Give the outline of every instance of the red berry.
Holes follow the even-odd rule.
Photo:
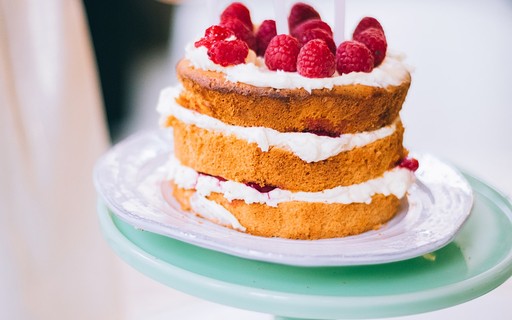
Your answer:
[[[259,27],[256,34],[257,48],[257,56],[264,56],[266,50],[268,45],[272,38],[276,36],[277,34],[276,28],[276,24],[274,20],[264,20]]]
[[[413,158],[405,158],[399,163],[399,167],[408,169],[412,171],[416,171],[419,167],[419,163],[417,159]]]
[[[374,58],[374,66],[378,66],[384,59],[386,55],[387,45],[386,39],[383,32],[379,29],[375,28],[368,28],[355,36],[354,40],[362,43],[366,45],[371,52]]]
[[[333,39],[325,30],[318,28],[312,28],[314,29],[309,29],[303,32],[301,36],[298,39],[298,40],[302,47],[304,45],[310,41],[315,39],[319,39],[324,40],[327,45],[333,54],[337,53],[336,52],[336,47],[335,43]]]
[[[325,30],[332,38],[333,34],[331,27],[325,22],[319,19],[311,19],[313,20],[308,20],[302,23],[293,29],[291,30],[290,34],[296,38],[300,38],[303,33],[307,30],[311,29],[318,28]]]
[[[227,7],[221,14],[220,18],[221,22],[232,18],[239,19],[249,30],[253,31],[253,24],[251,19],[250,12],[246,6],[239,2],[234,2]]]
[[[359,23],[355,29],[353,33],[353,39],[361,32],[369,28],[373,28],[380,29],[384,34],[384,31],[381,25],[375,18],[371,17],[364,17]]]
[[[373,68],[374,62],[372,54],[368,48],[363,44],[359,42],[353,41],[346,41],[341,43],[337,50],[336,54],[336,58],[337,70],[339,74],[347,74],[351,72],[370,72]]]
[[[277,188],[275,186],[267,185],[262,186],[257,183],[251,182],[246,182],[248,183],[244,183],[248,186],[255,189],[261,193],[267,193]]]
[[[215,63],[225,67],[226,66],[239,64],[244,63],[249,51],[247,44],[241,40],[238,39],[234,40],[221,40],[213,43],[208,50],[208,55],[210,59]]]
[[[296,3],[291,9],[288,19],[289,30],[291,31],[300,24],[305,21],[312,19],[321,19],[319,13],[311,6],[307,4],[303,3]]]
[[[298,40],[293,37],[288,35],[282,34],[274,37],[270,42],[265,53],[265,63],[267,67],[271,70],[281,70],[291,72],[295,72],[297,65],[297,57],[300,50],[300,46]]]
[[[336,70],[335,57],[326,43],[320,39],[314,39],[305,44],[300,51],[297,60],[297,70],[299,74],[309,78],[320,78],[332,76]]]
[[[230,18],[222,21],[221,26],[231,29],[234,33],[237,38],[241,40],[246,42],[250,49],[256,51],[256,39],[254,33],[249,29],[245,25],[245,24],[238,19],[234,18]]]
[[[234,32],[230,29],[222,26],[217,25],[213,25],[206,29],[204,37],[199,40],[195,43],[195,47],[205,46],[205,47],[209,48],[213,43],[217,41],[224,40],[232,36],[235,36]]]

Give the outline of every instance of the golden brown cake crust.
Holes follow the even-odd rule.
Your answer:
[[[331,204],[300,202],[287,202],[281,203],[276,207],[270,207],[263,204],[248,204],[241,200],[228,201],[221,194],[213,193],[207,199],[217,202],[233,214],[248,233],[259,236],[288,238],[293,239],[316,239],[342,237],[361,233],[378,228],[395,216],[399,209],[400,201],[394,196],[374,195],[370,204],[361,203],[345,204]],[[171,183],[173,190],[173,194],[184,210],[190,211],[190,205],[189,200],[195,191],[182,189]]]
[[[360,85],[336,86],[332,89],[316,89],[309,93],[303,89],[281,89],[257,87],[242,83],[234,83],[226,80],[222,73],[197,69],[191,66],[189,62],[184,59],[177,64],[177,75],[184,88],[177,102],[187,108],[214,117],[228,124],[250,127],[259,126],[270,128],[283,132],[318,132],[327,133],[334,136],[344,133],[353,133],[367,131],[372,131],[392,123],[397,117],[404,101],[410,84],[410,75],[401,85],[382,88]]]
[[[319,162],[307,163],[288,151],[275,147],[266,152],[261,151],[257,145],[237,138],[232,135],[226,136],[222,134],[199,128],[193,125],[187,125],[172,117],[170,122],[174,129],[174,144],[175,156],[184,165],[192,168],[197,171],[239,182],[254,182],[262,186],[269,185],[292,191],[305,191],[314,192],[341,186],[345,186],[363,182],[380,176],[386,171],[395,166],[407,153],[402,144],[403,129],[401,122],[397,122],[397,130],[391,135],[362,147],[356,148]]]

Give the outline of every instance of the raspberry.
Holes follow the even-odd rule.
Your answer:
[[[380,29],[384,34],[384,31],[381,25],[375,18],[371,17],[364,17],[359,23],[356,27],[353,33],[353,39],[361,32],[369,28],[373,28]]]
[[[232,30],[222,26],[217,25],[213,25],[206,29],[204,37],[199,40],[195,42],[195,47],[197,47],[204,46],[208,48],[215,42],[220,40],[224,40],[230,37],[235,35],[233,31]]]
[[[313,20],[308,20],[302,23],[293,29],[292,29],[290,34],[296,38],[300,38],[303,33],[307,30],[310,29],[319,28],[325,30],[332,38],[333,34],[332,30],[330,27],[327,23],[319,19],[311,19]]]
[[[300,37],[298,39],[299,43],[303,46],[304,45],[310,41],[315,39],[319,39],[324,40],[327,45],[333,54],[337,53],[336,52],[336,47],[335,43],[333,39],[325,30],[318,28],[312,28],[314,29],[309,29],[304,31]]]
[[[276,28],[276,24],[274,20],[264,20],[259,27],[256,34],[257,50],[257,56],[264,56],[267,47],[272,38],[276,36],[277,34]]]
[[[247,44],[241,40],[237,39],[232,41],[225,40],[221,40],[213,43],[207,52],[210,59],[215,63],[225,67],[231,65],[235,65],[239,64],[244,63],[249,51]]]
[[[242,3],[238,2],[234,2],[227,7],[221,14],[220,19],[222,23],[226,20],[234,18],[239,19],[249,30],[253,31],[253,24],[251,19],[250,12],[247,7],[245,7]]]
[[[412,171],[416,171],[419,167],[419,163],[417,159],[413,158],[404,158],[398,165],[399,167],[408,169]]]
[[[238,19],[234,18],[229,18],[231,19],[226,19],[222,21],[220,25],[227,28],[231,29],[234,33],[237,38],[241,40],[246,42],[250,49],[256,51],[256,39],[252,30],[248,29],[243,22]]]
[[[293,37],[288,35],[282,34],[274,37],[270,42],[265,53],[265,63],[267,67],[271,70],[281,70],[291,72],[295,72],[297,65],[297,57],[300,50],[300,46],[298,40]]]
[[[318,78],[329,77],[333,75],[336,69],[335,57],[326,43],[320,39],[314,39],[305,44],[300,51],[297,60],[297,70],[299,74],[309,78]]]
[[[275,186],[267,185],[262,186],[257,183],[251,182],[247,182],[246,185],[254,189],[255,189],[261,193],[267,193],[275,189],[277,188]]]
[[[291,9],[290,14],[288,17],[288,23],[290,31],[306,20],[315,19],[319,19],[321,18],[318,12],[311,6],[307,4],[303,3],[296,3]]]
[[[362,43],[366,45],[371,52],[374,58],[374,66],[378,66],[384,59],[386,55],[387,45],[386,39],[382,30],[375,28],[368,28],[355,36],[354,40]]]
[[[353,41],[346,41],[341,43],[337,50],[336,54],[336,58],[337,70],[339,74],[347,74],[351,72],[370,72],[373,68],[374,62],[372,54],[370,50],[363,44],[359,42]]]

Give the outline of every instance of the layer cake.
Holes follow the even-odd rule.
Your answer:
[[[172,185],[173,195],[184,209],[227,227],[259,236],[298,239],[316,239],[349,236],[378,228],[395,216],[408,189],[413,182],[417,161],[406,157],[408,153],[402,144],[404,130],[399,114],[412,80],[401,55],[387,53],[383,61],[367,72],[353,71],[346,74],[340,66],[344,55],[341,44],[336,53],[338,71],[329,76],[316,77],[313,69],[295,71],[271,70],[267,58],[277,34],[267,46],[264,58],[249,48],[243,61],[225,65],[216,61],[214,43],[224,41],[223,45],[231,45],[241,37],[228,34],[225,39],[212,39],[210,27],[201,40],[187,47],[186,56],[177,64],[178,86],[163,90],[158,107],[162,126],[173,128],[174,151],[169,163],[168,183]],[[323,44],[316,40],[311,46],[303,44],[297,60],[318,48],[322,49]],[[241,4],[235,2],[224,11],[239,13]]]

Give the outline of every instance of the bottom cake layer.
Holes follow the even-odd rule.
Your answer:
[[[183,189],[170,181],[175,199],[179,202],[183,209],[225,226],[259,236],[309,240],[340,237],[359,234],[379,227],[394,217],[399,210],[400,200],[393,195],[374,194],[370,203],[352,203],[348,204],[293,201],[280,203],[275,207],[260,203],[247,203],[242,200],[229,200],[219,193],[212,193],[207,196],[202,196],[194,189]]]

